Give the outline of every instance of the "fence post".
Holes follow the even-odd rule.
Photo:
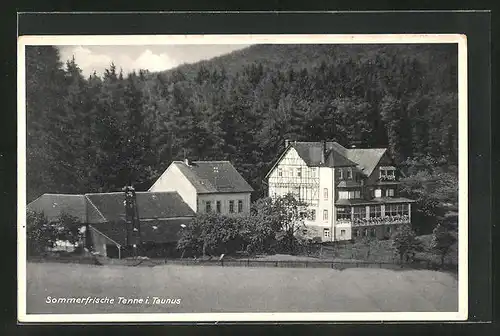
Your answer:
[[[275,267],[278,267],[278,261],[275,261]]]
[[[247,267],[249,267],[249,257],[247,260]]]
[[[308,261],[305,262],[305,267],[308,268]]]

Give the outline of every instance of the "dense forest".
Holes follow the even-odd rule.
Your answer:
[[[117,64],[111,64],[103,75],[93,74],[86,79],[74,59],[63,64],[56,47],[32,46],[26,48],[27,136],[27,202],[45,193],[82,193],[120,190],[125,184],[132,183],[140,190],[146,190],[171,162],[186,157],[196,160],[229,159],[256,190],[254,197],[262,196],[265,191],[263,178],[283,147],[284,139],[307,141],[335,140],[345,146],[355,144],[359,147],[388,147],[397,163],[404,167],[409,162],[432,162],[455,168],[458,160],[458,138],[457,49],[454,45],[257,45],[210,60],[186,65],[160,73],[143,72],[123,74]]]

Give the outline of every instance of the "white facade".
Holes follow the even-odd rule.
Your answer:
[[[173,164],[171,164],[167,169],[153,185],[149,190],[151,192],[160,192],[175,191],[179,194],[186,204],[188,204],[193,211],[197,213],[197,207],[198,203],[197,199],[197,192],[195,188],[182,172],[181,173],[180,169]]]
[[[322,241],[332,241],[334,234],[335,212],[334,201],[335,203],[335,169],[328,167],[308,167],[304,161],[292,146],[278,163],[270,174],[268,180],[270,197],[282,196],[291,193],[307,204],[308,217],[305,221],[307,228],[307,234],[322,237]]]
[[[251,196],[251,192],[225,192],[199,193],[189,180],[175,164],[171,164],[149,190],[151,192],[157,192],[176,191],[190,208],[197,213],[214,212],[223,214],[242,213],[248,213],[250,210]]]
[[[306,226],[303,234],[312,238],[319,238],[324,242],[340,240],[347,240],[360,236],[374,235],[381,238],[394,231],[394,224],[411,223],[411,200],[406,199],[394,200],[396,185],[382,188],[374,180],[372,196],[368,196],[365,182],[379,178],[381,168],[387,170],[387,167],[381,167],[377,163],[370,176],[360,177],[356,175],[355,166],[329,167],[319,163],[309,167],[294,147],[290,146],[270,172],[268,176],[269,197],[283,196],[289,193],[293,194],[299,200],[307,204],[308,218],[304,221]],[[395,177],[395,170],[391,167],[391,176]],[[338,183],[342,181],[346,181],[342,186]],[[387,198],[381,201],[381,197]]]

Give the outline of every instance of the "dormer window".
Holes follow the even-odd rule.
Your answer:
[[[395,167],[388,166],[386,167],[380,167],[380,179],[383,180],[395,180]]]
[[[278,168],[278,176],[281,177],[283,176],[283,169],[282,168]]]
[[[339,179],[343,179],[343,170],[341,167],[339,170]]]

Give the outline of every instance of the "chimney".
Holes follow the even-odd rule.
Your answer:
[[[289,145],[289,140],[287,139],[285,139],[285,147],[286,149]]]
[[[188,166],[192,165],[191,164],[191,160],[190,162],[189,158],[185,158],[184,161],[184,163]]]
[[[327,143],[326,140],[323,140],[321,143],[321,162],[319,163],[324,164],[326,160]]]
[[[356,146],[357,145],[353,144],[351,146],[352,149],[356,148]]]

